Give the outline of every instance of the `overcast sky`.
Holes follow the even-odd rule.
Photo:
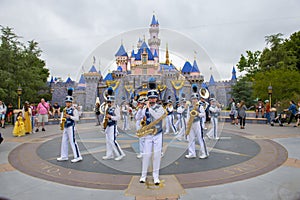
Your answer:
[[[266,46],[264,37],[271,34],[282,33],[287,38],[293,33],[300,30],[300,0],[213,0],[209,1],[197,0],[153,0],[149,1],[135,0],[46,0],[0,0],[0,25],[12,27],[16,34],[23,37],[23,41],[36,40],[43,52],[42,57],[46,62],[46,66],[50,71],[51,75],[65,79],[69,76],[74,80],[78,80],[83,65],[84,70],[88,71],[92,62],[90,58],[97,48],[106,48],[113,53],[110,58],[100,55],[96,55],[97,65],[101,65],[100,71],[107,71],[114,59],[114,54],[118,49],[122,39],[127,51],[131,51],[135,41],[126,41],[125,35],[135,30],[147,30],[154,11],[163,33],[163,28],[184,36],[199,45],[204,51],[197,52],[196,58],[201,72],[205,73],[206,80],[210,75],[202,59],[206,52],[219,74],[221,79],[230,79],[232,67],[238,62],[241,54],[248,50],[261,50]],[[182,47],[182,51],[189,50],[191,55],[181,54],[182,59],[193,61],[194,50],[183,44],[178,48],[178,44],[172,46],[172,40],[168,41],[168,35],[162,38],[162,49],[168,42],[169,50],[177,53]],[[174,64],[181,65],[174,56]],[[149,32],[144,32],[146,40],[149,36]],[[176,33],[171,36],[176,38]],[[141,32],[137,34],[142,37]]]

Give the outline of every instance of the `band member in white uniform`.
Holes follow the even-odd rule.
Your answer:
[[[206,121],[210,119],[207,119],[209,111],[208,108],[209,110],[208,106],[209,108],[209,104],[202,96],[200,99],[200,104],[202,104],[202,107],[203,105],[205,111],[205,115],[202,121],[202,126],[204,130],[208,130],[207,129],[205,125]]]
[[[218,107],[216,99],[212,98],[211,100],[210,98],[210,105],[209,109],[210,113],[212,127],[210,131],[207,134],[208,138],[211,139],[219,139],[218,132],[218,117],[220,114],[221,109]]]
[[[75,132],[75,121],[79,121],[79,117],[77,109],[73,107],[72,103],[73,101],[72,92],[73,94],[73,88],[69,88],[71,89],[68,89],[68,95],[65,100],[66,106],[65,111],[61,113],[61,119],[60,123],[62,123],[63,119],[65,120],[61,146],[61,155],[58,159],[57,157],[57,161],[67,161],[68,159],[68,142],[70,142],[74,157],[75,158],[70,161],[73,163],[78,162],[82,160],[77,142],[76,143]]]
[[[141,115],[137,115],[138,112],[144,109],[146,104],[145,104],[147,100],[147,97],[140,96],[138,100],[138,110],[135,116],[136,124],[136,130],[139,130],[141,127],[141,122],[145,116]],[[145,141],[145,137],[140,137],[139,140],[139,155],[138,153],[137,158],[142,158],[144,146]]]
[[[101,158],[105,160],[113,159],[118,161],[125,157],[125,153],[122,150],[116,139],[117,135],[117,121],[120,120],[120,109],[118,106],[114,106],[115,97],[111,95],[113,92],[112,88],[108,88],[108,92],[107,103],[108,107],[106,110],[105,119],[103,120],[107,122],[103,123],[108,125],[105,127],[106,141],[106,155]]]
[[[202,121],[204,117],[205,113],[205,111],[203,107],[199,102],[199,94],[194,92],[191,96],[192,105],[189,107],[188,116],[188,122],[190,118],[190,111],[194,109],[195,106],[196,108],[197,114],[193,120],[189,135],[189,139],[188,154],[184,156],[189,159],[197,157],[196,156],[195,144],[196,138],[197,138],[200,145],[200,149],[199,156],[200,159],[204,159],[208,157],[208,152],[206,146],[206,144],[203,137],[203,132]]]
[[[166,112],[167,110],[168,116],[166,118],[166,130],[165,134],[169,134],[170,128],[170,126],[172,130],[175,135],[177,134],[177,132],[176,128],[174,124],[174,116],[173,112],[174,108],[173,109],[172,101],[169,99],[167,103],[168,103],[166,107]]]
[[[162,144],[162,121],[159,122],[159,123],[154,126],[157,130],[157,131],[155,135],[146,135],[145,138],[145,143],[143,151],[142,167],[142,171],[140,179],[140,183],[145,183],[147,175],[148,168],[150,163],[150,160],[152,156],[152,151],[153,153],[153,173],[152,171],[153,178],[155,185],[159,185],[160,184],[159,175],[160,164],[161,160]],[[158,92],[155,90],[150,90],[147,95],[148,99],[147,105],[146,108],[139,110],[137,113],[138,118],[143,117],[141,118],[146,117],[146,125],[150,124],[150,123],[159,118],[165,113],[164,108],[156,103],[158,99]],[[152,88],[150,87],[150,89],[154,89]]]
[[[122,118],[124,122],[123,125],[123,130],[126,131],[124,130],[129,130],[129,120],[128,122],[129,116],[129,104],[125,101],[124,101],[121,106],[121,108]]]
[[[188,105],[186,103],[186,99],[184,98],[182,98],[180,105],[177,110],[177,113],[180,114],[180,118],[179,119],[181,124],[182,124],[181,128],[182,127],[179,132],[177,136],[176,137],[180,142],[185,136],[186,126],[187,121],[187,117]]]

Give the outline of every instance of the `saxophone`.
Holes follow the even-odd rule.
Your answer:
[[[63,130],[64,130],[64,127],[66,119],[65,117],[66,113],[66,108],[63,109],[63,114],[60,125],[60,129]]]
[[[107,106],[105,113],[105,115],[103,123],[103,127],[105,130],[108,124],[108,117],[105,116],[108,114],[108,109],[109,109]]]
[[[197,110],[199,106],[199,103],[196,103],[193,108],[194,109],[190,111],[190,116],[189,120],[187,124],[186,133],[186,135],[189,135],[191,127],[195,117],[198,115],[198,111]]]
[[[142,126],[142,128],[138,130],[136,134],[138,137],[142,137],[146,136],[150,134],[151,135],[155,135],[157,133],[157,129],[155,128],[150,128],[152,127],[159,123],[161,120],[165,118],[168,114],[166,111],[163,115],[154,121],[147,125]],[[146,123],[147,122],[143,123],[146,124]]]

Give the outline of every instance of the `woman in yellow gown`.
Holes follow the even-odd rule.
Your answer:
[[[15,125],[13,131],[13,136],[17,136],[15,137],[19,136],[17,137],[24,136],[25,134],[25,128],[23,119],[22,112],[20,111],[17,116],[17,121],[16,119]]]
[[[23,111],[24,120],[25,130],[25,134],[29,134],[32,133],[32,126],[31,119],[32,111],[30,107],[30,105],[28,101],[26,101],[23,108],[22,113]]]

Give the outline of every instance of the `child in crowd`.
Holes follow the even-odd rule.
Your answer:
[[[22,111],[20,111],[17,116],[17,117],[13,131],[13,136],[18,137],[24,136],[25,134],[25,128],[24,124]]]

